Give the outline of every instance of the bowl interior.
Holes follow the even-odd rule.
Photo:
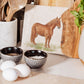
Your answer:
[[[23,50],[21,48],[13,47],[5,47],[7,48],[3,48],[1,51],[1,53],[6,55],[15,56],[19,55],[23,53]]]
[[[47,53],[43,51],[39,50],[29,50],[27,51],[23,54],[27,57],[32,57],[37,56],[41,56],[45,58],[47,57]]]

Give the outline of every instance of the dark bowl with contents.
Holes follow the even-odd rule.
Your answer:
[[[45,63],[47,59],[47,53],[43,51],[39,50],[29,50],[25,52],[24,55],[24,59],[26,63],[30,68],[34,69],[41,68]]]
[[[6,47],[2,49],[1,50],[1,59],[4,61],[11,60],[15,62],[15,63],[19,63],[21,61],[23,53],[23,50],[21,48],[15,47]]]

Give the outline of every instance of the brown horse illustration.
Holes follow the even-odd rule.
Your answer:
[[[46,37],[45,38],[45,47],[51,48],[50,47],[50,45],[49,45],[51,38],[52,37],[54,28],[57,26],[60,28],[61,26],[60,22],[60,18],[56,17],[58,18],[56,18],[52,20],[46,24],[45,25],[38,23],[33,24],[31,34],[31,41],[33,44],[37,44],[35,43],[35,39],[38,35]]]

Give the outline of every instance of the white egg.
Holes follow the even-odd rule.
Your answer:
[[[31,71],[29,67],[25,64],[18,64],[20,65],[16,65],[15,68],[18,72],[19,77],[26,77],[30,75]]]
[[[2,73],[3,78],[8,81],[15,81],[18,77],[18,75],[15,69],[13,69],[9,68],[9,69],[4,70]]]
[[[3,72],[4,70],[10,68],[14,68],[16,65],[14,61],[6,61],[2,63],[0,67],[0,68]]]
[[[1,65],[3,62],[2,58],[0,61],[0,71],[1,69]]]

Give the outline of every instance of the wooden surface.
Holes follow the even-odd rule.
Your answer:
[[[60,7],[58,6],[63,7],[71,7],[74,1],[75,0],[40,0],[39,5],[43,5],[52,6],[57,6]]]
[[[75,23],[75,21],[74,23],[75,18],[71,13],[72,10],[77,10],[74,8],[77,8],[78,4],[79,6],[80,0],[76,0],[73,6],[63,13],[62,17],[61,15],[63,26],[62,39],[61,48],[62,46],[62,51],[66,56],[74,58],[79,58],[78,53],[79,42],[80,38],[80,34],[78,28]],[[68,18],[67,16],[68,14]]]

